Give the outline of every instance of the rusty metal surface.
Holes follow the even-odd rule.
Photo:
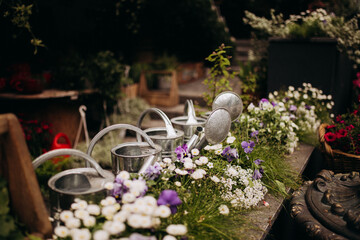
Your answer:
[[[305,183],[300,190],[293,193],[290,207],[291,211],[291,215],[300,226],[303,227],[307,234],[314,239],[360,239],[360,180],[359,173],[355,172],[344,174],[335,174],[331,171],[327,170],[322,170],[313,181]]]

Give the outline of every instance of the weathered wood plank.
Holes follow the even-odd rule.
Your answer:
[[[1,150],[0,166],[1,170],[0,173],[7,179],[11,201],[11,206],[21,222],[25,224],[29,232],[39,233],[45,236],[51,236],[52,232],[52,228],[47,210],[43,199],[32,163],[28,148],[26,144],[20,124],[17,118],[14,114],[0,114],[0,126],[8,125],[8,130],[1,135]]]

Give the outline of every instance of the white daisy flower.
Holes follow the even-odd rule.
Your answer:
[[[130,193],[125,193],[122,197],[122,203],[131,203],[135,201],[136,197],[134,194]]]
[[[76,218],[72,218],[68,219],[65,223],[65,226],[70,229],[77,228],[79,228],[81,224],[80,219]]]
[[[100,208],[99,206],[94,204],[91,204],[87,206],[86,210],[87,210],[89,214],[94,215],[96,216],[100,214]]]
[[[125,180],[129,180],[130,179],[130,175],[129,172],[125,171],[122,171],[115,177],[118,178]]]
[[[125,222],[128,216],[129,216],[129,212],[127,211],[121,211],[117,213],[113,216],[113,221],[120,222]]]
[[[229,207],[228,209],[227,205],[220,205],[219,208],[220,214],[224,215],[228,215],[229,213]]]
[[[181,182],[177,181],[175,181],[174,184],[179,187],[182,185]]]
[[[108,240],[110,236],[108,232],[104,230],[99,230],[95,232],[93,236],[93,239],[96,240]]]
[[[89,215],[88,211],[87,211],[83,209],[77,209],[79,210],[75,210],[74,215],[76,218],[83,219],[89,216]]]
[[[76,230],[72,236],[72,239],[75,240],[90,240],[91,238],[91,234],[89,230],[90,229],[79,229],[77,232]]]
[[[195,148],[191,150],[191,154],[194,156],[200,155],[198,154],[200,153],[198,149]]]
[[[112,182],[107,182],[104,184],[104,188],[108,190],[112,190],[114,186],[114,183]]]
[[[85,227],[92,227],[96,224],[96,220],[95,217],[91,216],[86,216],[88,217],[83,218],[83,223]]]
[[[60,219],[61,221],[65,222],[69,219],[74,217],[73,212],[68,210],[65,210],[61,212],[60,215]]]
[[[58,237],[63,238],[67,237],[69,234],[70,233],[68,228],[64,226],[57,226],[54,230],[54,232]]]
[[[236,138],[232,136],[230,138],[229,136],[226,140],[226,143],[231,144],[236,140]]]
[[[185,225],[181,224],[172,224],[168,226],[167,225],[166,231],[168,234],[176,236],[181,236],[186,234],[187,232],[187,227]]]
[[[155,210],[154,215],[162,218],[166,218],[170,216],[171,215],[171,211],[169,207],[165,205],[161,205]]]

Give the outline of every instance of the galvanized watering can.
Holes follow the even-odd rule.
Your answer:
[[[150,108],[144,111],[143,111],[139,118],[137,125],[140,129],[142,121],[147,114],[153,112],[159,115],[165,123],[165,127],[154,127],[143,130],[150,138],[156,144],[160,145],[162,148],[162,157],[168,157],[174,159],[176,159],[175,149],[184,143],[184,132],[178,129],[174,129],[171,122],[164,112],[159,109],[155,108]],[[141,142],[142,139],[140,134],[137,134],[137,142]]]
[[[213,102],[212,106],[212,110],[214,110],[218,108],[225,108],[230,114],[232,122],[233,121],[237,120],[238,118],[241,114],[243,110],[243,104],[242,100],[239,95],[231,91],[224,91],[216,96]]]
[[[192,136],[196,133],[196,129],[199,127],[204,127],[205,124],[207,119],[196,117],[195,111],[192,100],[187,100],[185,104],[184,112],[188,115],[176,117],[171,119],[172,124],[173,123],[174,127],[183,131],[184,133],[184,140],[185,142],[189,141]]]
[[[63,210],[70,209],[71,205],[74,201],[75,198],[80,198],[89,201],[95,201],[100,200],[107,196],[108,193],[104,186],[107,182],[113,182],[115,177],[110,171],[103,170],[97,162],[87,154],[75,149],[56,149],[43,154],[34,160],[32,164],[35,169],[48,160],[64,155],[70,155],[80,157],[87,161],[93,167],[89,168],[76,168],[63,171],[51,177],[48,182],[48,185],[50,189],[50,214],[54,219],[56,224],[59,220],[59,213]]]
[[[98,140],[100,140],[104,135],[113,130],[118,129],[126,129],[131,130],[142,136],[145,140],[145,142],[129,142],[120,144],[116,146],[111,149],[112,172],[116,175],[123,170],[127,171],[131,173],[143,173],[148,167],[152,165],[157,161],[161,159],[161,146],[153,142],[146,133],[139,128],[128,124],[115,124],[105,128],[95,135],[95,136],[91,141],[87,150],[87,154],[91,156],[94,147]]]

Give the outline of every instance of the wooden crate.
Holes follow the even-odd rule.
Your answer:
[[[157,71],[153,70],[151,71],[142,71],[141,76],[140,74],[139,92],[139,96],[145,99],[150,105],[170,107],[175,106],[179,104],[179,95],[178,90],[177,75],[175,70],[173,71]],[[163,75],[170,74],[171,76],[171,82],[170,89],[168,90],[149,90],[148,85],[147,87],[146,73]]]

